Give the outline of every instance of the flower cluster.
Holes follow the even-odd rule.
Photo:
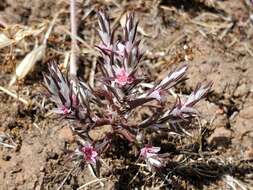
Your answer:
[[[74,119],[78,121],[78,127],[74,128],[75,133],[84,141],[93,143],[85,144],[80,150],[85,161],[90,164],[95,165],[100,155],[110,147],[111,139],[114,136],[119,136],[131,142],[137,142],[132,144],[137,145],[140,150],[140,156],[147,164],[149,169],[161,167],[162,165],[158,154],[160,147],[145,146],[145,139],[138,137],[143,136],[145,129],[155,127],[161,131],[165,127],[158,127],[166,123],[174,123],[180,121],[190,121],[198,113],[193,106],[207,95],[211,88],[212,83],[202,86],[199,84],[193,92],[185,99],[178,97],[174,106],[167,106],[166,101],[169,90],[182,80],[187,70],[187,66],[185,65],[169,73],[163,80],[151,83],[148,85],[143,85],[146,79],[139,75],[140,71],[140,62],[143,55],[140,46],[140,40],[137,39],[137,31],[138,23],[135,19],[134,14],[129,14],[126,19],[125,25],[123,28],[123,36],[117,40],[114,39],[115,30],[111,29],[109,17],[103,12],[98,12],[99,28],[98,32],[101,40],[100,44],[96,46],[101,55],[101,59],[99,63],[100,74],[101,78],[97,78],[94,89],[80,79],[76,79],[75,84],[71,83],[69,79],[63,75],[55,62],[49,63],[49,74],[44,74],[45,83],[51,99],[57,107],[54,111],[58,114],[62,115],[66,118]],[[137,122],[134,118],[134,113],[138,112],[139,108],[144,107],[149,107],[152,113],[149,117]],[[101,128],[106,125],[112,128],[100,139],[94,139],[89,135],[92,130]],[[99,151],[95,148],[95,144],[101,147]]]
[[[135,23],[134,16],[133,14],[128,15],[126,20],[126,24],[123,30],[124,32],[123,41],[114,41],[114,32],[116,31],[111,31],[109,19],[107,15],[102,12],[98,13],[100,30],[99,31],[99,35],[101,39],[101,44],[97,46],[103,58],[103,64],[100,65],[100,67],[104,76],[109,82],[112,87],[118,86],[119,88],[123,88],[123,87],[135,85],[138,80],[136,78],[136,73],[138,64],[142,56],[139,46],[140,42],[136,40],[137,27],[137,23]]]
[[[56,104],[57,108],[53,109],[53,112],[66,116],[70,116],[75,114],[75,111],[80,111],[79,99],[78,98],[76,92],[75,94],[75,89],[72,83],[62,74],[57,65],[56,62],[52,61],[53,62],[49,62],[49,75],[43,73],[44,77],[44,82],[48,90],[51,101],[52,101]]]
[[[82,153],[84,157],[84,160],[88,163],[95,165],[96,163],[96,161],[98,154],[94,147],[90,144],[88,143],[82,147],[81,150]]]

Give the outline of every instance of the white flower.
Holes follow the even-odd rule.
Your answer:
[[[145,161],[147,165],[149,170],[150,170],[154,167],[158,167],[157,168],[161,167],[162,164],[161,163],[159,159],[159,156],[157,154],[160,150],[162,148],[158,147],[146,146],[145,147],[141,149],[140,155],[143,160],[145,160]]]

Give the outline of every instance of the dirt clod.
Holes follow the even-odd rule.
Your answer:
[[[213,147],[220,148],[228,148],[228,147],[231,143],[232,133],[231,131],[223,127],[218,127],[220,128],[216,128],[212,134],[208,139],[208,143]]]

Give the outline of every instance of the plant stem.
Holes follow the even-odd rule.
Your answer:
[[[75,76],[77,75],[77,51],[78,47],[77,46],[77,42],[75,36],[77,36],[77,29],[76,12],[76,4],[75,0],[70,0],[70,13],[71,31],[71,48],[70,65],[70,75]]]

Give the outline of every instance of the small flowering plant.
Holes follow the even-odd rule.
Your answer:
[[[63,75],[55,62],[49,63],[49,74],[44,74],[45,84],[48,90],[51,101],[55,103],[56,107],[53,111],[61,115],[67,119],[74,119],[77,124],[73,126],[73,130],[82,141],[89,142],[81,146],[79,150],[79,154],[83,155],[83,159],[87,164],[96,165],[102,153],[110,148],[113,136],[118,136],[128,141],[130,145],[135,146],[140,151],[139,155],[141,160],[145,161],[150,171],[163,166],[159,154],[161,148],[150,145],[146,145],[145,131],[150,128],[159,131],[167,132],[165,125],[173,125],[180,122],[190,122],[198,113],[194,106],[198,102],[206,96],[211,88],[212,82],[202,86],[199,83],[196,88],[187,98],[183,99],[178,96],[174,106],[168,106],[167,101],[167,97],[170,89],[183,80],[188,67],[185,65],[169,73],[164,79],[144,85],[144,82],[148,76],[144,78],[139,66],[143,53],[140,47],[140,40],[137,39],[137,32],[138,22],[136,22],[134,14],[128,14],[125,25],[122,30],[122,38],[118,40],[114,39],[115,30],[111,29],[109,17],[103,12],[98,12],[99,28],[98,32],[101,42],[95,47],[101,54],[99,65],[100,74],[101,78],[98,78],[93,88],[80,79],[76,79],[74,83]],[[140,121],[135,120],[135,113],[144,107],[150,109],[152,114]],[[102,138],[94,138],[91,134],[93,130],[103,129],[105,126],[109,126],[110,130],[106,131]]]

